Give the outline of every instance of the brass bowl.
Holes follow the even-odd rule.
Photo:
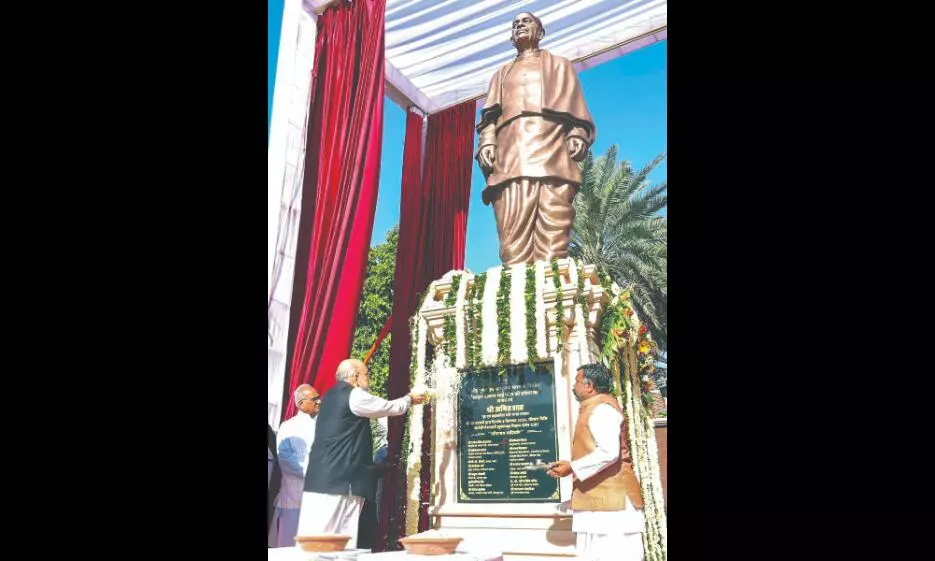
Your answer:
[[[326,534],[321,535],[307,536],[297,536],[295,540],[297,544],[303,551],[312,552],[324,552],[343,551],[351,537],[348,535]]]
[[[437,555],[452,554],[463,539],[459,537],[442,538],[430,537],[420,537],[414,536],[402,538],[399,541],[408,553],[423,555]]]

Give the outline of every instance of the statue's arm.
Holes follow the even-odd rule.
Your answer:
[[[573,67],[572,63],[566,59],[562,64],[562,74],[567,81],[572,99],[572,105],[576,105],[579,109],[575,112],[577,117],[585,119],[592,127],[580,126],[580,122],[570,122],[566,129],[566,142],[571,150],[573,145],[582,144],[582,150],[574,151],[579,153],[572,156],[576,159],[584,155],[595,140],[596,132],[584,98],[579,78]]]
[[[492,122],[483,127],[479,132],[478,149],[478,153],[486,146],[491,146],[496,147],[496,123]]]
[[[495,123],[491,123],[480,130],[479,135],[478,148],[476,158],[482,170],[488,173],[492,172],[494,163],[496,160],[497,147],[496,142],[496,127]]]
[[[499,84],[499,71],[492,77],[488,92],[488,102],[495,100],[491,107],[482,110],[481,122],[478,126],[478,148],[475,156],[482,170],[488,173],[492,172],[494,163],[496,159],[497,145],[496,132],[500,109],[497,103],[500,97],[495,95]]]
[[[595,131],[593,122],[590,123],[592,127],[580,126],[581,122],[571,122],[567,128],[566,135],[566,139],[578,138],[589,147],[595,142]],[[581,96],[580,103],[584,109],[584,113],[590,122],[590,115],[587,110],[586,105],[581,92],[580,84],[576,83],[574,90],[578,96]],[[572,73],[573,78],[577,83],[577,76]]]

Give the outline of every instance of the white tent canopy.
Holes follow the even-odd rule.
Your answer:
[[[593,57],[604,55],[603,60],[614,58],[627,51],[665,38],[667,17],[667,0],[521,0],[515,1],[479,0],[388,0],[386,12],[386,66],[387,84],[404,99],[392,98],[403,106],[415,105],[427,113],[433,113],[450,106],[485,95],[492,75],[497,68],[516,56],[509,39],[511,21],[517,13],[528,11],[538,16],[547,32],[540,46],[580,64],[578,70],[588,66]]]
[[[667,28],[667,0],[386,0],[386,95],[404,109],[417,108],[427,115],[465,101],[483,99],[495,69],[516,55],[509,39],[512,18],[519,12],[531,12],[541,19],[547,32],[540,46],[573,61],[578,72],[666,38]],[[314,58],[316,17],[335,0],[285,0],[268,146],[268,294],[271,301],[268,376],[269,422],[277,429],[285,374],[286,337],[289,314],[304,163],[305,140],[311,72]]]
[[[415,105],[425,113],[432,113],[464,101],[484,96],[494,70],[515,56],[509,37],[510,22],[518,12],[533,12],[543,23],[547,33],[540,46],[575,62],[579,71],[666,38],[668,0],[386,0],[386,74],[388,96],[405,109]],[[334,0],[305,0],[305,9],[319,13]]]

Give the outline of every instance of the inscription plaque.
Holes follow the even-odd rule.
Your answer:
[[[558,481],[548,476],[544,469],[527,470],[526,466],[558,460],[555,424],[555,396],[553,362],[508,366],[505,375],[501,375],[499,368],[460,373],[461,383],[458,398],[459,503],[501,502],[556,503],[560,501]]]

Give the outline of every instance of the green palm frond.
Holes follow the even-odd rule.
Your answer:
[[[569,250],[571,256],[599,266],[606,271],[619,286],[631,286],[634,307],[661,348],[665,349],[666,337],[667,283],[667,218],[658,214],[667,208],[667,182],[650,184],[648,177],[657,166],[665,160],[667,154],[661,154],[645,165],[635,170],[630,162],[617,160],[618,146],[611,146],[604,155],[596,157],[590,152],[582,163],[582,184],[575,200],[576,217]]]

